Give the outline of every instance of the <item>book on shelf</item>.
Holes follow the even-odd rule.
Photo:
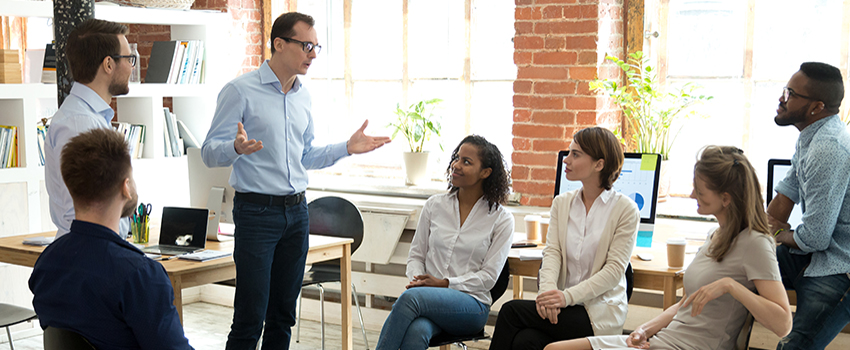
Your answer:
[[[17,132],[17,127],[11,126],[0,125],[0,168],[9,168],[18,167],[19,154]]]
[[[179,157],[183,155],[182,141],[178,133],[177,116],[169,111],[167,107],[163,108],[164,122],[164,139],[166,148],[165,155],[167,157]]]
[[[56,84],[56,61],[55,42],[46,45],[43,63],[42,70],[41,82],[48,84]]]
[[[173,41],[157,41],[153,43],[151,54],[149,61],[147,74],[145,79],[145,83],[187,84],[194,82],[200,82],[201,78],[203,61],[203,42],[198,40],[175,40]]]
[[[124,135],[124,140],[128,142],[131,158],[136,159],[142,158],[143,154],[144,137],[145,131],[145,126],[140,124],[132,124],[124,122],[113,122],[112,125],[115,130]]]
[[[201,148],[201,144],[197,140],[182,120],[177,120],[178,130],[179,137],[183,140],[184,144],[183,152],[186,154],[186,148],[192,147],[197,148]]]
[[[37,140],[39,155],[39,165],[43,167],[45,163],[44,156],[44,148],[46,133],[46,127],[40,124],[37,128]]]
[[[19,58],[19,50],[0,49],[0,83],[18,84],[22,83],[22,67]]]

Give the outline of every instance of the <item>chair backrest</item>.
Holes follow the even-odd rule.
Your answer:
[[[82,335],[72,331],[48,326],[44,331],[43,336],[43,345],[45,350],[95,350],[95,347],[90,344]]]
[[[626,285],[627,297],[627,301],[629,301],[632,295],[634,282],[634,274],[633,269],[630,262],[629,262],[626,269],[625,274],[627,286]]]
[[[509,264],[509,259],[506,259],[504,266],[497,280],[495,285],[491,288],[490,292],[492,301],[491,305],[495,303],[505,292],[507,288],[510,277]]]
[[[748,347],[754,322],[754,318],[751,313],[747,312],[747,316],[745,320],[744,324],[739,334],[735,344],[735,350],[744,350],[748,349]]]
[[[309,233],[321,235],[348,238],[352,238],[354,241],[351,247],[351,252],[354,253],[362,242],[364,232],[363,219],[359,210],[354,204],[344,198],[332,196],[318,198],[308,204],[309,226]]]

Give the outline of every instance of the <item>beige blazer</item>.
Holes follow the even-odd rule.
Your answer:
[[[626,290],[625,270],[629,262],[640,223],[639,211],[635,203],[622,193],[615,193],[613,198],[615,204],[611,211],[610,217],[601,235],[592,267],[591,277],[570,288],[565,288],[569,275],[567,267],[566,250],[562,248],[567,242],[567,231],[570,209],[573,200],[580,190],[576,190],[559,195],[554,199],[551,209],[550,227],[547,236],[547,242],[543,252],[543,260],[539,275],[540,292],[557,289],[562,291],[568,307],[582,302],[587,312],[596,336],[621,334],[628,310]]]

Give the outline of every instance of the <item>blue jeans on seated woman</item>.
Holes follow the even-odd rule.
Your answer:
[[[394,304],[390,314],[384,323],[376,350],[402,350],[415,349],[420,350],[427,349],[430,339],[441,332],[446,332],[454,335],[475,334],[483,328],[488,318],[490,306],[483,303],[465,293],[450,288],[428,287],[415,287],[405,291]]]

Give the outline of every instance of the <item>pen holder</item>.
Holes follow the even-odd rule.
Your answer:
[[[149,232],[150,224],[148,220],[143,222],[131,222],[131,231],[134,243],[149,243]]]

